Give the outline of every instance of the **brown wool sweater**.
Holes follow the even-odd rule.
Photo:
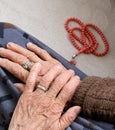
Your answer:
[[[83,81],[82,80],[76,91],[71,101],[70,102],[69,106],[71,106],[78,105],[82,107],[82,111],[83,115],[84,115],[91,118],[96,119],[113,123],[115,123],[115,79],[107,78],[101,78],[93,76],[88,76],[90,77],[86,77]]]

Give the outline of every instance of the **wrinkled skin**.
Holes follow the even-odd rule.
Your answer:
[[[10,123],[9,130],[63,130],[68,126],[71,124],[71,123],[77,116],[80,111],[80,107],[76,106],[72,107],[66,112],[62,114],[64,107],[67,102],[71,98],[79,83],[79,78],[78,76],[74,76],[74,72],[71,70],[66,70],[62,72],[62,68],[58,65],[53,68],[46,73],[41,79],[41,81],[44,81],[44,77],[45,78],[47,83],[43,84],[43,82],[38,83],[41,84],[46,88],[47,88],[47,91],[45,92],[40,89],[36,88],[36,82],[37,76],[39,73],[42,67],[39,63],[35,63],[31,70],[29,75],[27,79],[26,85],[24,91],[19,100]],[[52,78],[48,78],[51,76],[52,74]]]
[[[0,47],[0,56],[3,58],[0,58],[0,66],[4,68],[10,72],[14,75],[24,83],[26,83],[27,78],[29,73],[30,72],[26,70],[21,66],[24,64],[28,61],[32,61],[33,63],[30,67],[29,69],[37,62],[41,63],[42,67],[42,69],[39,74],[38,76],[38,80],[40,79],[42,75],[43,75],[55,65],[61,64],[61,63],[49,55],[48,52],[40,48],[34,44],[32,43],[28,43],[27,46],[28,49],[26,49],[22,47],[21,46],[14,43],[8,43],[7,45],[7,49]],[[15,86],[21,91],[25,90],[23,84],[20,84],[16,83]],[[65,68],[63,65],[63,70],[65,70]]]
[[[60,130],[64,130],[77,116],[80,111],[80,107],[78,106],[73,107],[63,114],[62,113],[65,106],[68,100],[70,100],[80,81],[79,77],[74,75],[74,73],[72,70],[68,70],[58,61],[53,58],[44,50],[38,47],[34,44],[30,43],[27,44],[27,48],[30,50],[25,49],[18,45],[13,43],[8,43],[7,45],[7,49],[3,48],[0,48],[0,56],[3,58],[0,58],[0,66],[4,68],[10,72],[22,81],[22,83],[15,83],[15,85],[19,90],[23,92],[19,100],[14,113],[12,119],[10,123],[9,130]],[[34,63],[30,66],[29,71],[23,68],[22,65],[29,61],[29,60],[33,62]],[[38,83],[45,87],[48,91],[44,92],[36,87]]]

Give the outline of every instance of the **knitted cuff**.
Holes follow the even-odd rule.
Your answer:
[[[71,100],[71,104],[72,106],[77,105],[81,106],[82,108],[85,100],[85,96],[86,97],[88,91],[92,88],[94,83],[98,80],[100,79],[100,78],[93,76],[89,76],[87,77],[83,80],[82,80],[75,93],[74,94],[73,98]]]
[[[94,77],[88,77],[84,79],[78,87],[78,88],[75,93],[71,101],[71,106],[78,105],[82,107],[82,113],[88,117],[100,120],[107,121],[113,123],[115,123],[115,80],[110,78],[102,78],[96,77],[92,76]]]

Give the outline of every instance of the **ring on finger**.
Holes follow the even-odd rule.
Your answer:
[[[34,63],[30,61],[27,61],[26,63],[22,65],[23,68],[27,70],[29,70],[31,65]]]
[[[45,87],[39,84],[37,85],[37,89],[39,89],[43,91],[44,92],[48,91],[47,90]]]

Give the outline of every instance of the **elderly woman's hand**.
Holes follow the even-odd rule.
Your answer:
[[[78,85],[80,81],[80,80],[78,76],[74,76],[74,72],[71,70],[63,70],[62,66],[61,65],[57,65],[53,66],[53,68],[46,72],[46,74],[41,78],[40,82],[37,81],[37,77],[42,69],[42,67],[39,63],[35,63],[31,69],[29,75],[27,79],[26,84],[24,91],[19,100],[17,105],[10,123],[9,130],[63,130],[68,126],[71,124],[71,123],[76,117],[80,111],[80,107],[76,106],[70,108],[67,112],[63,113],[63,110],[66,103],[72,96]]]
[[[11,43],[11,42],[7,44],[7,49],[0,47],[0,56],[4,58],[0,58],[0,66],[4,68],[10,72],[19,79],[23,82],[26,83],[26,80],[28,76],[29,72],[29,71],[25,69],[24,70],[23,65],[27,63],[27,65],[29,60],[30,62],[31,60],[32,64],[28,66],[30,67],[28,69],[30,70],[34,63],[39,62],[42,66],[42,70],[40,71],[38,79],[42,76],[55,65],[61,64],[61,63],[49,55],[48,52],[40,48],[34,44],[32,43],[28,43],[27,46],[28,49],[26,49],[14,43]],[[17,88],[21,91],[23,91],[24,87],[20,84],[15,84]],[[63,70],[65,70],[65,68],[63,65]]]

